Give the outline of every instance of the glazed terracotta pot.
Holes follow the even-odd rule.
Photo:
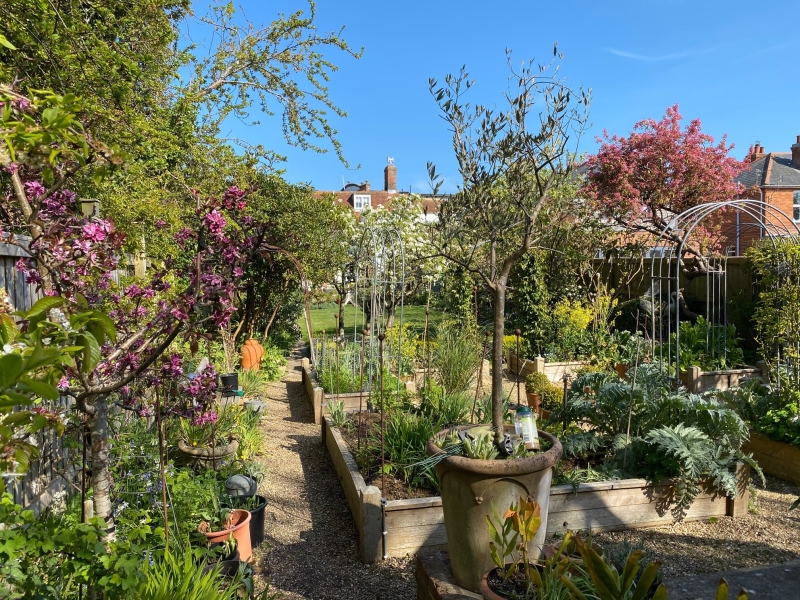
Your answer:
[[[562,447],[558,439],[547,432],[539,430],[539,438],[552,444],[550,449],[527,458],[506,460],[501,459],[489,460],[472,459],[462,456],[446,456],[435,465],[440,484],[442,504],[453,576],[458,584],[474,592],[479,592],[481,578],[494,564],[490,555],[490,537],[486,518],[492,515],[492,504],[500,514],[521,497],[530,497],[540,505],[541,527],[529,546],[530,557],[540,558],[546,532],[553,467],[561,457]],[[428,441],[427,450],[428,456],[442,456],[442,450],[436,445],[435,437]],[[506,425],[506,433],[514,433],[514,427]],[[477,426],[488,432],[490,426]],[[473,426],[465,426],[457,429],[467,429]]]
[[[241,350],[241,365],[243,370],[259,371],[260,367],[260,363],[264,353],[264,349],[256,339],[250,337],[244,344]]]
[[[242,561],[249,561],[252,555],[252,550],[249,524],[251,519],[251,515],[247,510],[241,509],[232,509],[229,528],[223,530],[211,532],[203,532],[209,544],[216,543],[224,543],[232,533],[236,541],[239,554]]]

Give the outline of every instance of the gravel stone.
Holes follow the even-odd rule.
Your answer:
[[[392,559],[373,565],[361,564],[358,554],[358,534],[339,481],[327,452],[321,443],[320,427],[314,424],[311,405],[301,382],[299,356],[292,356],[282,381],[270,384],[266,415],[261,421],[265,436],[264,452],[259,458],[266,468],[267,475],[258,492],[268,499],[265,517],[265,543],[254,555],[255,568],[261,578],[271,578],[271,589],[279,592],[284,600],[364,599],[413,600],[416,596],[412,559]]]
[[[662,575],[666,579],[791,561],[800,558],[800,510],[789,511],[789,507],[800,494],[800,487],[768,476],[766,488],[757,488],[757,502],[751,500],[748,514],[739,518],[721,517],[714,523],[710,520],[678,523],[658,528],[595,533],[594,537],[601,546],[627,539],[632,543],[644,542],[644,547],[650,558],[661,562]]]

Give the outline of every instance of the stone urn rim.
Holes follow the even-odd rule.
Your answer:
[[[236,453],[239,446],[238,440],[233,440],[226,444],[214,446],[212,451],[212,446],[201,446],[193,447],[187,444],[182,439],[178,441],[178,447],[180,451],[188,455],[205,458],[223,458],[228,455]]]
[[[440,461],[441,466],[460,472],[499,477],[523,475],[540,471],[555,466],[561,458],[563,448],[558,438],[542,430],[538,430],[539,437],[545,439],[551,443],[552,447],[546,451],[526,458],[516,459],[504,459],[500,458],[488,460],[482,459],[474,459],[462,456],[448,456]],[[464,425],[439,431],[427,443],[426,452],[428,456],[435,456],[444,452],[438,446],[434,440],[443,433],[468,429],[487,425]],[[514,425],[505,425],[506,432],[514,432]]]

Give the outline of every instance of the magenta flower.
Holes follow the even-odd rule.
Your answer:
[[[84,235],[89,239],[95,242],[100,242],[105,240],[108,232],[106,227],[98,223],[91,222],[84,225],[83,230]]]

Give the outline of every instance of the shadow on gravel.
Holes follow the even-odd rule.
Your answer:
[[[358,554],[358,534],[332,463],[318,436],[302,435],[287,435],[286,441],[297,453],[302,464],[305,498],[276,498],[271,503],[272,512],[285,511],[305,525],[298,534],[303,542],[292,544],[280,544],[270,534],[267,539],[272,546],[266,566],[273,571],[267,573],[281,590],[307,599],[369,599],[396,600],[416,597],[412,570],[400,561],[389,561],[373,565],[365,565],[360,562]]]

